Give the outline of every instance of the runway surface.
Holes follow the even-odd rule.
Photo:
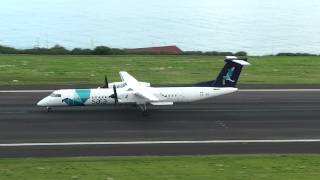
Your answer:
[[[264,90],[246,90],[229,95],[189,104],[182,104],[166,107],[151,107],[149,116],[143,117],[136,108],[120,106],[116,107],[86,107],[56,108],[48,114],[44,109],[35,106],[36,102],[49,93],[47,92],[0,92],[0,157],[60,156],[88,156],[111,155],[178,155],[201,154],[271,153],[320,153],[320,90],[284,90],[279,91],[275,90],[270,91]]]

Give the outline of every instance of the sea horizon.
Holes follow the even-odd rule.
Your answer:
[[[320,23],[320,1],[312,0],[308,1],[296,0],[282,0],[281,2],[274,0],[259,2],[252,0],[228,0],[224,1],[210,0],[190,0],[186,1],[180,0],[171,1],[123,0],[118,1],[114,0],[107,1],[99,0],[84,1],[70,0],[66,1],[60,0],[49,1],[41,0],[31,0],[27,2],[20,0],[4,0],[0,7],[0,44],[21,49],[37,47],[51,47],[58,44],[69,49],[78,48],[93,48],[101,45],[116,48],[139,48],[159,46],[175,45],[185,51],[229,51],[233,52],[244,51],[251,55],[260,55],[275,54],[283,52],[320,54]]]

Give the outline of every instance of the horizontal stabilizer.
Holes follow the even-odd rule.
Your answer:
[[[246,61],[238,59],[235,60],[231,60],[232,62],[237,63],[243,66],[248,65],[249,65],[251,64]]]
[[[157,106],[162,106],[169,105],[173,105],[173,102],[153,102],[150,104]]]
[[[229,61],[242,65],[242,66],[249,65],[251,64],[247,62],[247,58],[240,57],[234,56],[226,56],[225,59],[226,62],[231,62]]]
[[[229,60],[238,59],[238,57],[236,56],[225,56],[225,60]]]

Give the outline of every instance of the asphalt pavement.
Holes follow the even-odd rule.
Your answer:
[[[80,107],[54,108],[52,112],[48,112],[43,108],[35,106],[36,102],[48,94],[48,92],[0,92],[0,157],[63,156],[137,155],[172,155],[217,154],[262,153],[320,153],[320,90],[296,90],[266,91],[262,90],[239,91],[233,94],[197,102],[165,107],[149,107],[149,115],[144,117],[136,107],[130,106]],[[229,140],[236,140],[230,143]]]

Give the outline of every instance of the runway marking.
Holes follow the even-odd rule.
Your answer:
[[[188,141],[138,141],[116,142],[72,142],[50,143],[16,143],[0,144],[0,147],[15,147],[34,146],[74,146],[95,145],[147,145],[168,144],[224,144],[245,143],[291,143],[320,142],[320,139],[279,139],[277,140],[210,140]]]
[[[320,89],[240,89],[239,92],[320,92]],[[1,90],[0,93],[49,93],[55,91],[53,90]]]
[[[220,126],[225,129],[229,129],[228,128],[224,121],[222,121],[219,120],[215,122]]]
[[[0,114],[18,114],[27,113],[24,111],[9,111],[5,112],[0,112]]]

